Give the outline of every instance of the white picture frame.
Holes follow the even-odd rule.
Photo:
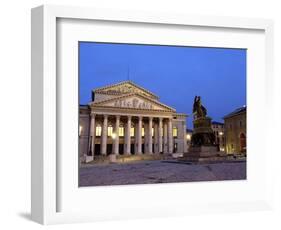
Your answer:
[[[271,139],[266,137],[263,147],[257,148],[253,143],[262,140],[254,131],[255,126],[262,118],[264,122],[260,132],[268,133],[272,127],[265,109],[271,109],[275,103],[272,90],[273,80],[273,25],[272,20],[222,17],[179,15],[146,12],[118,11],[73,7],[45,5],[32,9],[32,173],[32,198],[31,211],[33,220],[42,224],[51,224],[116,219],[158,217],[195,213],[218,212],[268,209],[272,207],[272,181],[270,164],[274,156],[270,153]],[[59,113],[65,113],[68,107],[58,107],[58,99],[67,95],[71,86],[78,88],[78,84],[73,69],[69,68],[69,82],[63,85],[56,76],[61,73],[58,69],[61,63],[58,56],[59,52],[58,40],[61,33],[65,33],[63,38],[75,43],[75,29],[81,27],[81,36],[91,37],[93,32],[86,26],[83,33],[80,23],[87,22],[102,22],[109,26],[108,31],[114,30],[118,23],[130,24],[130,28],[136,23],[142,31],[142,25],[163,28],[171,29],[178,28],[182,30],[190,28],[209,34],[213,39],[211,46],[231,46],[235,43],[235,47],[241,47],[249,49],[248,92],[248,103],[250,107],[248,115],[249,145],[248,161],[250,165],[247,172],[250,176],[247,181],[237,182],[212,182],[171,184],[159,185],[118,186],[94,188],[73,188],[75,184],[76,170],[73,163],[77,160],[73,154],[69,164],[62,160],[66,156],[57,154],[61,149],[58,137],[58,132],[65,132],[60,127]],[[223,30],[229,31],[229,38],[234,37],[232,42],[215,34]],[[187,43],[193,45],[208,46],[207,42],[203,40],[192,43],[198,34]],[[73,172],[73,179],[65,181],[65,174]],[[79,21],[73,31],[69,25],[75,21]],[[64,20],[68,21],[68,26],[63,28],[60,23]],[[226,194],[233,190],[238,196],[230,196]],[[173,35],[165,43],[173,44]],[[239,31],[240,35],[233,36],[232,30]],[[99,196],[99,200],[95,200],[90,194],[95,194]],[[155,43],[161,39],[155,37],[150,43]],[[250,37],[238,36],[253,32]],[[68,147],[77,151],[77,144]],[[149,38],[142,38],[144,44],[149,42]],[[101,39],[105,39],[105,34],[98,33]],[[70,126],[75,128],[76,121],[74,116],[74,122]],[[257,100],[262,106],[262,111],[257,104]],[[220,191],[224,191],[220,196],[215,195]],[[167,198],[167,194],[171,194],[175,197]],[[66,60],[71,62],[76,58],[68,55],[73,60]],[[131,39],[128,33],[127,43]],[[210,30],[216,31],[212,36]],[[119,201],[112,195],[120,197]],[[71,54],[77,55],[72,49]],[[152,195],[158,193],[158,198]],[[121,41],[125,39],[115,37]],[[255,64],[257,69],[251,68]],[[106,36],[111,36],[110,31]],[[253,54],[257,51],[259,55]],[[67,90],[62,91],[62,87]]]

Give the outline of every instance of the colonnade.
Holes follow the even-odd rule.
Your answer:
[[[124,155],[131,155],[131,139],[130,130],[132,126],[132,118],[137,118],[135,125],[137,131],[135,138],[136,150],[136,154],[142,154],[146,153],[150,154],[157,153],[172,153],[173,151],[172,121],[172,117],[163,117],[141,116],[128,116],[122,115],[122,119],[126,121],[125,126],[124,147]],[[115,121],[113,127],[114,127],[113,150],[113,154],[119,155],[119,139],[120,141],[119,132],[120,123],[121,115],[108,115],[98,115],[103,117],[102,123],[101,142],[101,155],[107,155],[108,124],[108,120],[109,116]],[[95,135],[96,127],[96,114],[92,112],[91,116],[90,131],[90,151],[92,155],[94,155],[96,134]],[[148,119],[148,129],[145,129],[145,132],[149,132],[145,136],[147,135],[147,152],[143,152],[142,145],[142,129],[144,124],[144,120],[147,121]],[[153,144],[157,143],[158,148],[154,148],[154,153],[153,150]],[[154,136],[153,133],[153,125],[154,127]]]

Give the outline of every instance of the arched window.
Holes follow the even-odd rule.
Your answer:
[[[242,121],[239,121],[239,125],[241,129],[242,126]]]

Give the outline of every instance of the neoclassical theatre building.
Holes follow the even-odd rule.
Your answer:
[[[95,89],[92,92],[92,101],[87,105],[80,105],[79,114],[79,149],[81,162],[87,162],[102,158],[115,159],[127,157],[149,155],[156,155],[160,156],[165,154],[182,153],[187,151],[186,130],[186,114],[176,113],[175,109],[160,102],[158,96],[130,81],[127,81]]]

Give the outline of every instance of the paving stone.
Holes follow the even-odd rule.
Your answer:
[[[228,180],[239,180],[246,179],[246,162],[234,162],[211,164],[185,164],[171,161],[167,162],[160,160],[153,161],[146,161],[126,163],[104,164],[94,164],[80,167],[80,178],[79,185],[84,186],[118,185],[162,183],[183,182],[205,181]]]

